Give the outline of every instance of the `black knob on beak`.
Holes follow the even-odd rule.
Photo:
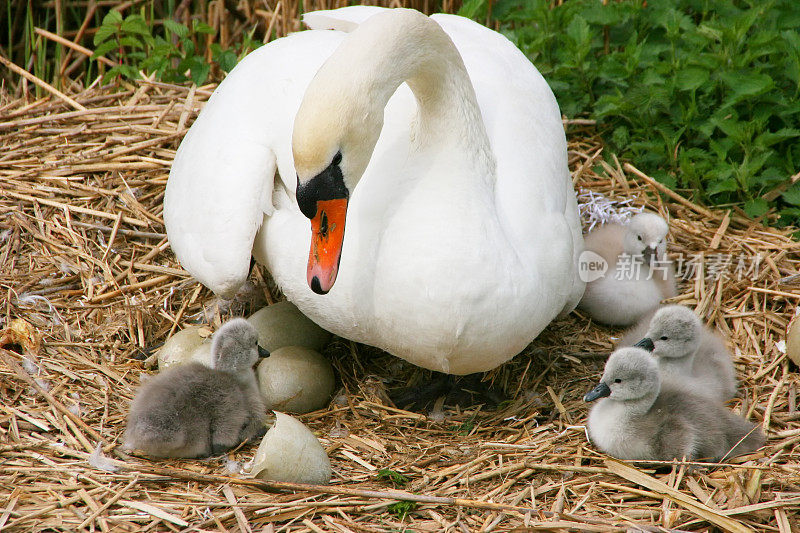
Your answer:
[[[611,392],[610,387],[601,381],[597,386],[587,393],[585,394],[584,399],[585,402],[590,402],[595,400],[599,398],[610,396]]]
[[[634,345],[636,347],[641,348],[649,352],[653,351],[655,347],[652,339],[645,337]]]

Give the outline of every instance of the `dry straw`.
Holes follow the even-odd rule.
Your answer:
[[[788,234],[746,219],[736,208],[720,211],[698,206],[669,191],[629,164],[607,164],[600,156],[600,143],[585,123],[570,125],[570,165],[576,186],[658,211],[670,220],[673,253],[702,258],[708,267],[718,254],[761,258],[756,274],[715,279],[698,276],[683,282],[676,302],[693,307],[731,340],[743,393],[730,406],[763,426],[770,437],[764,449],[731,465],[625,464],[610,460],[587,443],[582,426],[587,408],[579,399],[597,377],[618,330],[598,327],[576,314],[554,323],[523,353],[485,378],[512,398],[497,409],[446,410],[444,420],[393,408],[384,397],[386,388],[427,378],[427,373],[379,351],[337,338],[325,351],[337,370],[341,388],[329,408],[300,417],[316,432],[331,456],[335,480],[327,488],[247,480],[237,472],[256,450],[251,444],[231,453],[228,461],[153,461],[116,452],[128,404],[146,368],[144,360],[174,330],[196,322],[217,324],[231,314],[242,314],[281,297],[264,272],[254,270],[250,290],[233,302],[220,302],[179,267],[167,244],[161,214],[164,187],[177,144],[214,87],[181,87],[144,81],[120,90],[93,89],[69,95],[84,111],[54,95],[35,101],[0,95],[0,275],[4,350],[0,356],[0,527],[9,531],[382,531],[394,529],[469,531],[542,530],[616,531],[635,528],[647,531],[683,530],[792,531],[800,508],[800,415],[797,410],[798,374],[778,345],[798,302],[798,245]],[[376,475],[387,467],[410,478],[407,486],[395,487]],[[409,501],[410,514],[400,519],[396,502]]]

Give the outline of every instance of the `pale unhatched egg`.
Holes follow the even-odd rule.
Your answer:
[[[322,408],[328,403],[334,391],[335,381],[333,370],[328,360],[316,351],[300,346],[287,346],[276,350],[258,364],[257,376],[261,393],[267,408],[303,414]]]
[[[321,351],[332,335],[323,329],[308,318],[293,304],[287,300],[262,308],[247,319],[259,331],[259,345],[271,352],[286,346],[303,346],[316,351]]]
[[[167,340],[158,353],[158,367],[160,372],[174,365],[192,361],[197,361],[210,367],[210,338],[212,331],[206,326],[192,326],[179,331]]]

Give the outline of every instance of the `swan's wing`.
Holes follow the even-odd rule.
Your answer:
[[[272,198],[276,165],[284,179],[284,186],[293,192],[295,185],[291,146],[292,123],[306,86],[321,64],[341,41],[343,33],[310,31],[296,34],[269,44],[248,55],[226,78],[211,97],[179,147],[168,180],[164,203],[164,218],[171,247],[184,268],[202,283],[220,295],[231,297],[248,275],[253,242],[264,216],[273,213]]]
[[[307,13],[303,15],[303,21],[310,29],[317,30],[337,30],[348,33],[351,32],[367,19],[376,14],[387,9],[387,8],[372,6],[352,6],[331,10],[320,10]]]
[[[505,37],[471,20],[453,15],[437,14],[431,16],[450,36],[462,57],[474,87],[489,139],[497,161],[497,180],[495,192],[498,211],[509,232],[529,244],[525,247],[531,254],[531,264],[539,265],[541,271],[536,273],[545,288],[543,297],[559,291],[562,297],[563,311],[568,312],[576,306],[585,289],[577,274],[577,259],[583,248],[582,234],[575,195],[568,169],[566,140],[557,101],[545,80],[524,54]],[[550,238],[530,240],[531,228],[543,233]],[[563,268],[570,263],[574,268]]]

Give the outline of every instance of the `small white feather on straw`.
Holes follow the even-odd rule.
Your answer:
[[[119,469],[113,462],[113,461],[106,457],[103,453],[101,444],[98,442],[95,449],[88,459],[88,463],[96,469],[109,472],[115,472]]]

